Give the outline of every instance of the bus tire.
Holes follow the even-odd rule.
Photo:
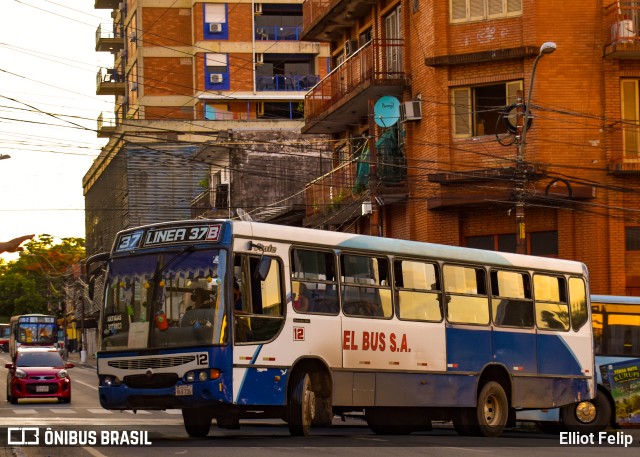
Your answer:
[[[501,435],[505,428],[508,421],[509,411],[509,403],[505,392],[502,386],[498,382],[492,381],[488,381],[482,388],[478,397],[476,410],[477,430],[473,430],[481,436],[490,437],[496,437]]]
[[[612,409],[609,400],[605,394],[598,389],[594,399],[563,406],[560,411],[561,420],[568,431],[591,433],[602,431],[612,422]]]
[[[209,434],[212,422],[212,415],[203,408],[183,408],[182,412],[185,430],[190,437],[203,438]]]
[[[287,420],[289,431],[292,436],[308,436],[315,416],[316,395],[312,388],[311,378],[310,374],[303,370],[299,370],[294,372],[291,382],[291,388],[287,406]]]

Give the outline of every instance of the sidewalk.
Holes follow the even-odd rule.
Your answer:
[[[88,368],[96,368],[96,358],[94,354],[86,354],[86,357],[84,361],[81,360],[81,351],[75,351],[75,352],[67,354],[67,361],[73,363],[78,366],[82,366]]]

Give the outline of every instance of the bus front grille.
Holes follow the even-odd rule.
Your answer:
[[[163,357],[159,357],[135,359],[124,359],[107,361],[109,366],[117,369],[132,370],[166,368],[179,366],[195,361],[195,355],[184,355],[186,356]]]

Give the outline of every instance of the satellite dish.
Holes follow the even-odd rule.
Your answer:
[[[390,96],[383,96],[374,104],[374,119],[376,124],[381,127],[390,127],[396,124],[400,117],[400,102],[396,97]]]
[[[246,221],[251,222],[253,221],[252,217],[241,208],[237,208],[237,213],[239,217],[242,221]]]

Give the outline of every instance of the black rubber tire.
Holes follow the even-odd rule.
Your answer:
[[[287,406],[287,420],[289,431],[292,436],[308,436],[310,432],[311,427],[315,414],[315,405],[316,401],[310,374],[304,371],[299,370],[294,372],[291,382],[291,388]]]
[[[185,430],[190,437],[203,438],[209,434],[212,422],[212,415],[202,408],[183,408],[182,413]]]
[[[598,390],[594,399],[586,402],[575,403],[561,407],[560,414],[562,423],[567,430],[574,432],[595,433],[603,430],[612,423],[612,408],[608,398],[604,393]],[[592,418],[590,421],[591,413],[588,417],[580,412],[584,409],[585,403],[588,403],[587,408],[591,407],[595,410]]]
[[[502,386],[498,383],[494,381],[488,381],[482,388],[478,396],[476,411],[477,431],[475,424],[472,430],[481,436],[490,437],[496,437],[501,435],[507,425],[509,414],[509,403],[505,392]]]

